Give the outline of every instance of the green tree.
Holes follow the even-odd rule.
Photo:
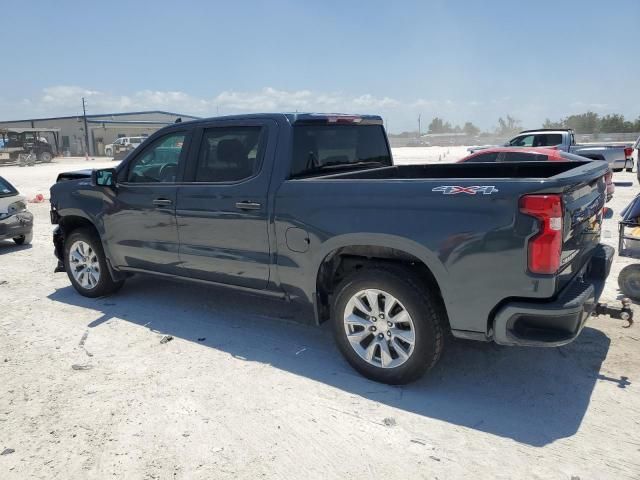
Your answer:
[[[498,120],[498,125],[497,134],[506,136],[514,134],[523,129],[520,120],[517,119],[509,115],[508,114],[504,120],[501,116]]]
[[[604,133],[618,133],[625,132],[625,125],[624,116],[619,114],[612,114],[603,116],[600,120],[600,126],[599,130]]]
[[[565,128],[565,120],[563,119],[559,121],[554,122],[547,118],[544,123],[543,122],[542,128],[552,129],[557,128]]]
[[[564,119],[565,127],[573,129],[577,133],[596,133],[600,131],[600,119],[598,114],[590,111],[582,114],[572,115]]]
[[[465,123],[462,129],[464,133],[470,136],[475,136],[479,134],[480,133],[480,129],[471,122],[465,122]]]

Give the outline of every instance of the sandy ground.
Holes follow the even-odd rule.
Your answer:
[[[640,337],[639,326],[624,330],[620,321],[595,318],[572,345],[554,349],[503,348],[495,345],[451,340],[437,368],[419,382],[405,387],[390,387],[368,381],[351,370],[338,354],[328,329],[294,325],[297,312],[281,302],[202,286],[135,277],[114,297],[91,300],[75,294],[65,274],[55,274],[47,203],[30,205],[36,217],[35,237],[31,247],[16,247],[11,241],[0,244],[0,453],[0,479],[73,479],[116,478],[139,479],[284,479],[459,478],[640,479]],[[114,164],[107,160],[66,160],[29,168],[3,167],[0,172],[28,196],[45,193],[59,171]],[[602,240],[615,246],[617,214],[638,190],[635,174],[615,174],[618,189],[612,203],[614,218],[606,221]],[[452,161],[465,154],[464,150],[431,148],[398,149],[394,154],[399,162]],[[619,295],[615,276],[627,260],[617,258],[604,297],[613,302]],[[172,335],[174,340],[161,344],[163,335]]]

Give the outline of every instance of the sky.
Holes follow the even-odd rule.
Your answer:
[[[640,116],[640,0],[486,1],[273,0],[199,1],[18,1],[0,0],[0,44],[4,48],[0,68],[0,120],[7,120],[80,114],[82,96],[87,98],[88,113],[108,113],[156,109],[203,116],[256,112],[307,111],[381,114],[392,133],[417,129],[417,117],[421,115],[423,131],[435,115],[457,125],[469,121],[488,131],[496,126],[498,117],[509,114],[521,120],[523,127],[537,127],[544,121],[590,110],[603,114],[622,113],[629,120]]]

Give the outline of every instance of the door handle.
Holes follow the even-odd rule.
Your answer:
[[[154,199],[152,202],[154,206],[167,206],[172,205],[173,202],[169,199],[163,198],[156,198],[158,199]]]
[[[244,201],[242,201],[235,204],[238,209],[245,210],[258,210],[261,208],[261,204],[256,202]]]

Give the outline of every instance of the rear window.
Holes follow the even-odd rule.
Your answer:
[[[533,144],[533,147],[550,147],[562,144],[562,134],[556,133],[558,134],[536,134]]]
[[[473,156],[464,161],[466,163],[473,163],[492,162],[496,162],[499,152],[487,152],[489,153],[484,153]]]
[[[359,165],[365,166],[369,163],[392,164],[391,157],[382,125],[299,125],[294,127],[293,154],[291,176],[295,176],[329,167],[343,166],[347,167]]]
[[[503,152],[502,162],[525,162],[544,161],[548,161],[548,156],[543,154],[537,154],[526,152]]]
[[[12,196],[17,194],[17,190],[7,181],[4,178],[0,177],[0,197]]]

